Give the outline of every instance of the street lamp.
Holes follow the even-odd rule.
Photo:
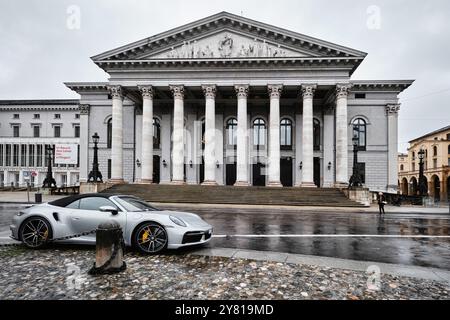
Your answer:
[[[98,182],[103,183],[102,176],[101,172],[99,171],[98,160],[98,144],[100,137],[99,137],[97,132],[95,132],[95,133],[92,137],[92,138],[94,145],[94,150],[93,167],[92,171],[89,173],[88,178],[88,182]]]
[[[357,155],[358,151],[358,145],[359,139],[357,135],[355,134],[352,139],[353,145],[353,151],[354,155],[353,160],[353,173],[350,179],[349,183],[349,187],[361,187],[362,185],[362,181],[360,171],[359,173],[358,159]]]
[[[56,187],[56,182],[54,178],[53,179],[52,168],[52,160],[53,152],[54,148],[53,147],[49,145],[46,149],[47,165],[48,166],[47,169],[46,177],[44,180],[43,184],[43,188],[49,188]]]
[[[422,197],[426,192],[427,187],[425,182],[424,169],[424,163],[423,158],[424,160],[425,151],[422,149],[420,149],[419,153],[418,151],[419,163],[419,195]]]

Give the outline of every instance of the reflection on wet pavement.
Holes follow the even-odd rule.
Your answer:
[[[287,209],[276,209],[200,208],[194,205],[189,205],[181,210],[197,213],[214,226],[214,235],[275,235],[310,234],[399,235],[415,235],[450,236],[450,215],[387,214],[382,218],[375,214],[365,213],[341,213],[309,211],[295,211]],[[345,238],[340,237],[320,238],[289,238],[272,237],[266,238],[229,238],[215,238],[206,246],[213,247],[223,247],[282,252],[333,257],[339,258],[442,268],[450,270],[450,239],[436,238],[374,238],[360,237]],[[7,230],[13,215],[25,206],[11,205],[0,205],[0,232]]]

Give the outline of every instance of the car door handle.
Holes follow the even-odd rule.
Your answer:
[[[73,217],[72,220],[80,220],[80,218],[78,217]]]

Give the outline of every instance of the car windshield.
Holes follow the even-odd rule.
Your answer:
[[[124,207],[126,211],[132,212],[147,211],[157,211],[160,210],[150,205],[143,200],[137,198],[131,197],[127,197],[121,196],[123,197],[117,197],[117,201]]]

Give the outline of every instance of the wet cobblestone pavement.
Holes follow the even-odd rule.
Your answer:
[[[132,252],[126,254],[127,270],[119,274],[92,277],[87,274],[95,259],[94,249],[64,248],[52,248],[34,251],[19,247],[0,248],[0,299],[353,299],[450,299],[450,288],[448,283],[381,274],[379,291],[369,290],[367,284],[370,275],[363,272],[350,271],[312,266],[229,258],[199,256],[184,253],[153,256],[145,256]]]

